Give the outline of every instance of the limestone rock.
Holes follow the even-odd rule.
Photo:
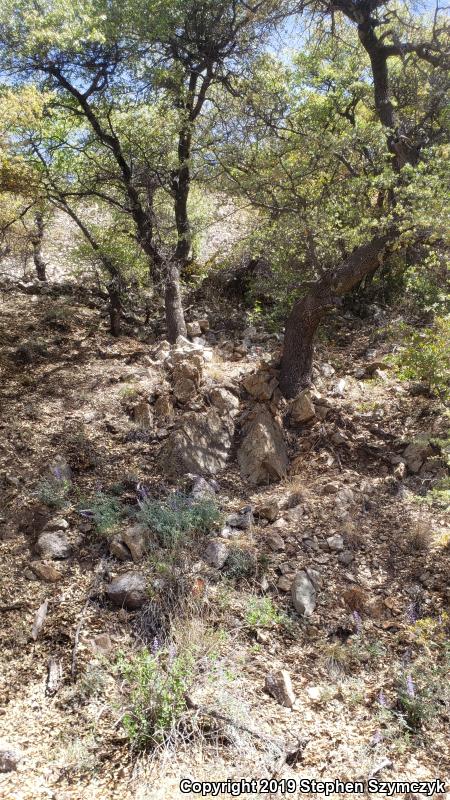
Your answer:
[[[228,414],[232,416],[238,413],[239,409],[239,400],[233,393],[226,389],[221,387],[214,387],[209,393],[209,398],[212,405],[217,409],[220,414]]]
[[[296,575],[292,584],[291,591],[293,603],[295,608],[298,613],[304,616],[309,616],[313,613],[316,606],[316,590],[311,580],[308,576],[306,572],[302,570]]]
[[[294,400],[291,407],[291,421],[296,424],[300,424],[305,423],[311,420],[315,417],[315,408],[311,398],[311,393],[307,390],[303,390]]]
[[[66,519],[59,517],[60,518],[55,518],[48,521],[45,526],[45,531],[66,530],[69,528],[69,524]]]
[[[242,382],[245,389],[252,397],[259,401],[267,401],[271,399],[274,391],[278,384],[278,380],[272,371],[262,369],[255,373],[246,376]]]
[[[55,531],[44,531],[38,538],[35,548],[37,553],[44,559],[63,559],[68,558],[71,552],[71,548],[67,540],[65,533],[61,530]]]
[[[410,473],[417,474],[426,460],[432,453],[432,449],[427,441],[420,442],[415,442],[408,445],[403,453],[403,457]]]
[[[344,550],[339,554],[338,558],[339,562],[345,566],[349,566],[352,562],[354,559],[354,554],[352,551],[348,550]]]
[[[273,523],[277,518],[279,511],[277,502],[271,502],[261,506],[257,508],[255,513],[257,516],[267,520],[269,523]]]
[[[143,606],[148,601],[147,586],[147,581],[145,577],[142,573],[128,572],[117,577],[107,586],[106,591],[109,600],[117,607],[124,607],[129,610],[134,610]]]
[[[118,535],[112,538],[109,543],[109,550],[111,554],[116,558],[121,561],[127,561],[131,560],[131,553],[122,541],[121,537]]]
[[[344,543],[343,538],[340,534],[335,534],[327,538],[327,542],[329,549],[335,552],[341,552],[344,548]]]
[[[246,530],[252,526],[254,522],[253,511],[252,506],[247,506],[238,513],[229,514],[225,521],[226,525],[237,529]]]
[[[273,696],[276,701],[281,705],[290,708],[295,704],[295,695],[293,691],[290,675],[286,670],[280,670],[266,676],[265,683],[266,691]]]
[[[214,498],[219,488],[216,481],[212,480],[208,481],[200,476],[195,476],[191,491],[191,495],[195,500],[199,500],[207,498]]]
[[[261,484],[281,480],[285,477],[288,467],[288,457],[281,427],[264,405],[257,405],[247,418],[243,428],[243,439],[237,455],[238,461],[243,477],[253,484]]]
[[[188,413],[183,415],[178,428],[171,432],[160,453],[160,461],[161,469],[170,477],[187,473],[214,475],[225,467],[231,448],[234,430],[234,426],[230,418],[219,415],[216,409],[211,408],[205,413]]]
[[[209,542],[204,555],[205,560],[209,565],[218,569],[222,568],[226,562],[229,555],[229,549],[225,543],[218,540],[214,540]]]
[[[146,551],[146,532],[142,525],[136,525],[126,529],[121,535],[122,540],[130,552],[133,562],[137,563],[143,559]]]
[[[43,562],[35,561],[30,564],[30,568],[36,577],[44,581],[50,583],[55,583],[62,579],[62,575],[53,565]]]
[[[5,741],[0,740],[0,773],[4,773],[16,770],[22,757],[22,753],[19,749]]]

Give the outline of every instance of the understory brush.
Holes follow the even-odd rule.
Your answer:
[[[163,500],[156,500],[146,495],[140,502],[140,508],[137,514],[138,521],[156,534],[162,547],[171,548],[182,542],[188,535],[209,533],[223,518],[216,502],[213,498],[195,499],[181,492],[175,492]]]

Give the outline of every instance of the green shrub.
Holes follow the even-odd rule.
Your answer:
[[[445,399],[450,398],[450,349],[448,345],[450,338],[450,316],[437,318],[433,327],[420,331],[415,331],[410,333],[405,347],[395,359],[399,370],[400,377],[425,383],[433,393]]]
[[[285,615],[278,612],[272,601],[268,596],[261,598],[251,598],[248,603],[247,609],[245,615],[245,621],[252,629],[263,628],[272,628],[278,624],[284,624],[286,620]]]
[[[70,480],[56,476],[50,476],[52,477],[44,478],[38,485],[36,491],[38,497],[43,503],[52,508],[56,508],[61,509],[67,504],[67,497],[70,491],[72,485]]]
[[[120,501],[116,498],[102,492],[98,492],[92,499],[83,504],[83,513],[91,518],[98,533],[104,534],[116,528],[118,524],[122,521],[124,515],[124,511]]]
[[[162,501],[145,498],[140,504],[140,509],[137,515],[138,520],[157,535],[161,545],[165,547],[172,547],[176,545],[189,534],[200,533],[207,533],[220,521],[222,516],[214,499],[207,498],[195,500],[182,493],[176,492]]]
[[[236,580],[240,580],[246,578],[250,578],[256,574],[256,561],[253,553],[249,550],[237,546],[231,548],[223,572],[227,577]]]
[[[195,661],[193,653],[189,650],[177,653],[173,646],[159,649],[155,641],[154,653],[150,652],[147,648],[142,649],[135,657],[128,661],[121,655],[119,662],[119,670],[127,682],[130,690],[128,710],[123,718],[123,724],[132,744],[141,749],[154,746],[164,741],[171,732],[186,708],[185,696],[193,680]]]

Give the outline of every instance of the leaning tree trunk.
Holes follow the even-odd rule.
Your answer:
[[[37,276],[39,281],[46,281],[46,264],[42,256],[42,245],[44,234],[44,225],[42,213],[37,212],[35,216],[35,229],[32,236],[33,256]]]
[[[311,385],[314,342],[315,334],[320,322],[328,310],[336,304],[338,298],[347,293],[380,264],[387,244],[394,234],[394,229],[385,235],[375,237],[369,242],[356,248],[347,259],[336,268],[328,270],[312,287],[307,293],[294,304],[286,325],[284,347],[281,367],[280,384],[281,391],[286,398],[295,397],[298,391]]]

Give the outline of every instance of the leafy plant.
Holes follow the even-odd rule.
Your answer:
[[[140,749],[160,744],[166,738],[186,708],[185,695],[193,680],[195,659],[190,649],[179,653],[173,645],[166,648],[160,648],[156,638],[151,652],[146,647],[130,660],[126,660],[122,655],[119,660],[119,670],[126,680],[130,689],[129,708],[123,719],[123,724],[132,743]]]
[[[114,529],[122,520],[124,513],[123,507],[118,499],[103,492],[98,492],[91,500],[84,504],[81,513],[92,520],[98,533],[104,534]]]
[[[263,628],[272,628],[277,625],[282,624],[286,621],[286,616],[278,611],[269,597],[261,598],[250,598],[245,615],[245,621],[252,629]]]
[[[140,502],[140,509],[137,515],[138,520],[156,534],[162,546],[167,547],[172,547],[176,545],[189,534],[209,532],[221,519],[221,514],[214,499],[210,498],[195,499],[180,492],[176,492],[162,501],[156,500],[146,497]]]
[[[49,507],[61,509],[66,505],[68,495],[72,485],[70,480],[57,475],[52,475],[51,477],[45,478],[39,483],[36,490],[38,498]]]
[[[405,347],[396,358],[400,376],[406,379],[415,380],[425,383],[433,393],[445,399],[450,397],[450,351],[448,344],[450,337],[450,316],[435,319],[434,327],[419,331],[415,331],[410,333]]]
[[[227,577],[236,580],[252,577],[256,571],[256,561],[253,553],[246,549],[239,547],[231,547],[223,572]]]

